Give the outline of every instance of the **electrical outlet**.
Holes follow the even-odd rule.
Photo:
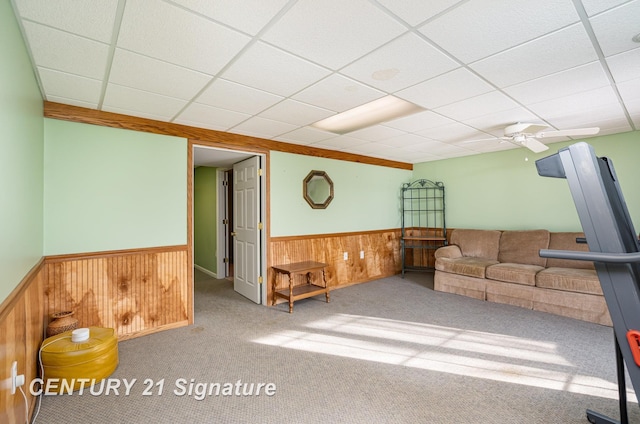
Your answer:
[[[16,390],[16,388],[21,386],[24,385],[25,381],[25,376],[22,374],[18,375],[17,365],[17,361],[13,361],[11,369],[11,394],[15,394]]]
[[[364,250],[361,250],[360,253],[360,259],[364,259],[365,255],[365,254]]]
[[[344,253],[343,257],[345,261],[348,260],[348,252],[344,252]]]

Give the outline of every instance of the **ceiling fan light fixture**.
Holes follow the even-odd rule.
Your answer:
[[[323,130],[339,134],[344,134],[384,122],[406,116],[426,110],[425,108],[390,95],[389,95],[335,115],[312,124],[313,127]]]

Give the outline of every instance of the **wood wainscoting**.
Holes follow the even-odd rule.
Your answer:
[[[29,392],[29,383],[39,375],[37,368],[39,349],[52,313],[71,309],[79,322],[79,327],[96,326],[114,328],[119,340],[131,338],[193,323],[193,271],[190,266],[187,245],[45,257],[38,262],[0,306],[0,423],[26,423],[24,399],[19,391],[12,395],[8,385],[12,361],[18,361],[18,374],[24,374],[26,383],[23,389],[28,400],[29,416],[33,414],[35,399]]]
[[[35,405],[34,397],[29,394],[29,383],[38,376],[37,365],[37,359],[39,347],[43,339],[43,330],[46,325],[42,299],[45,285],[44,261],[40,260],[25,277],[4,302],[0,306],[0,423],[27,423],[24,399],[19,391],[11,395],[10,378],[10,372],[13,361],[18,361],[18,374],[24,374],[26,383],[22,388],[28,401],[29,417]]]
[[[45,260],[46,283],[44,294],[44,309],[45,317],[59,311],[72,310],[81,327],[93,326],[114,328],[119,340],[131,338],[193,323],[192,302],[193,297],[192,272],[189,265],[187,245],[76,255],[49,256]]]
[[[268,247],[270,254],[267,283],[268,283],[268,298],[272,299],[272,284],[277,275],[270,266],[305,261],[314,261],[327,263],[326,278],[328,286],[333,289],[398,274],[401,269],[400,240],[400,229],[395,229],[362,232],[280,237],[271,237]],[[276,283],[277,290],[288,287],[288,282],[281,278]],[[360,258],[360,251],[364,251],[364,259]],[[346,251],[349,259],[343,259]]]

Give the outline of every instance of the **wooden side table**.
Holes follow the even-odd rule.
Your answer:
[[[273,296],[272,305],[275,305],[277,297],[285,298],[289,303],[289,313],[293,313],[293,303],[297,300],[315,296],[321,294],[325,294],[326,302],[329,303],[330,299],[329,289],[327,285],[325,274],[325,269],[329,264],[313,261],[304,261],[295,263],[272,266],[276,274],[273,283]],[[278,274],[283,274],[288,276],[289,280],[289,285],[288,289],[276,290]],[[311,283],[311,272],[321,272],[323,286]],[[306,284],[302,285],[294,286],[294,275],[306,275]]]

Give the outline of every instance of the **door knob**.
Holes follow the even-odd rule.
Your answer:
[[[237,237],[235,236],[237,235],[235,231],[234,231],[229,234],[233,237]]]

